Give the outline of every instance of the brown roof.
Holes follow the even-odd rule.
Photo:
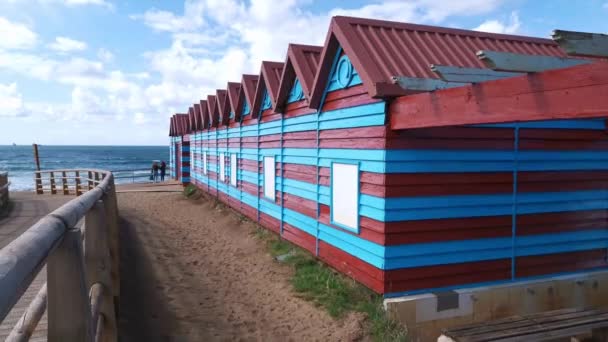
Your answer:
[[[484,66],[475,55],[476,51],[484,49],[533,55],[567,56],[556,43],[548,39],[489,33],[368,19],[336,16],[332,18],[329,30],[321,57],[321,63],[316,75],[310,101],[311,108],[318,108],[329,77],[334,57],[340,47],[347,54],[371,97],[387,97],[403,95],[407,92],[392,82],[392,76],[401,76],[425,78],[438,78],[429,68],[430,63],[462,67],[472,67],[483,68]]]
[[[255,92],[253,103],[251,106],[252,113],[258,113],[260,108],[263,95],[264,94],[263,89],[267,89],[273,108],[275,105],[280,81],[283,69],[284,63],[278,62],[263,61],[260,74],[259,79]]]
[[[203,125],[202,116],[201,118],[200,104],[198,103],[196,103],[193,105],[194,109],[194,114],[196,125],[196,130],[202,130],[204,126]]]
[[[228,98],[230,106],[229,112],[230,111],[236,113],[236,111],[238,100],[238,95],[241,85],[240,83],[236,82],[228,82],[227,87]]]
[[[253,99],[257,85],[258,81],[258,75],[252,75],[244,74],[242,78],[241,85],[238,94],[237,101],[237,105],[235,115],[235,120],[240,122],[241,118],[241,114],[245,100],[251,109]]]
[[[174,136],[173,129],[173,115],[170,119],[169,135],[170,137]]]
[[[193,107],[189,107],[188,112],[188,123],[187,128],[188,132],[191,132],[196,130],[196,119],[194,113],[194,109]]]
[[[200,100],[200,115],[202,119],[202,125],[203,129],[207,129],[209,126],[209,121],[208,108],[207,101],[205,100]]]
[[[219,114],[217,110],[216,96],[212,95],[208,95],[207,98],[208,114],[210,121],[210,126],[213,127],[217,127],[219,122]]]
[[[227,95],[227,91],[222,89],[216,89],[216,99],[217,103],[216,106],[218,113],[218,120],[219,124],[223,125],[227,125],[228,123],[229,111],[229,107]]]
[[[313,86],[314,78],[316,74],[323,48],[322,46],[301,45],[297,44],[290,44],[288,48],[286,61],[280,83],[275,106],[275,111],[282,110],[287,99],[295,78],[297,77],[302,87],[306,99],[308,100]]]
[[[175,116],[178,128],[178,135],[183,135],[188,134],[188,128],[187,130],[188,120],[188,114],[176,114]]]

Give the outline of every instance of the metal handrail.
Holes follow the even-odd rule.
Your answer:
[[[29,339],[44,311],[43,305],[48,305],[48,341],[96,341],[97,331],[101,332],[104,341],[117,341],[115,308],[119,299],[118,216],[114,179],[111,172],[102,170],[47,170],[37,171],[40,175],[52,172],[70,172],[75,171],[95,174],[97,184],[79,197],[73,199],[37,222],[0,251],[0,321],[4,319],[46,263],[47,269],[47,286],[41,290],[9,336],[8,341],[21,341]],[[78,222],[84,218],[84,225],[81,229],[77,227]],[[94,289],[99,294],[90,297]],[[66,293],[70,296],[70,300],[65,300]]]

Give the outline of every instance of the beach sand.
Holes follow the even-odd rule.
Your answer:
[[[333,319],[324,310],[297,296],[292,290],[289,280],[292,271],[290,267],[276,262],[268,253],[264,244],[252,235],[256,225],[248,221],[240,220],[237,213],[207,199],[187,200],[179,193],[122,193],[118,195],[121,218],[121,287],[120,328],[123,341],[213,341],[217,340],[268,341],[340,341],[365,340],[362,315],[352,313],[340,320]]]

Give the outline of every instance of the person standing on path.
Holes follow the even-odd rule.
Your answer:
[[[164,180],[166,172],[166,165],[165,161],[162,161],[160,167],[160,178],[161,182],[164,182]]]
[[[157,162],[154,162],[152,167],[153,177],[153,181],[155,184],[158,180],[159,172],[159,166]]]

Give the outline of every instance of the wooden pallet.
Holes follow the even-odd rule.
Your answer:
[[[591,341],[608,341],[608,310],[596,309],[564,309],[522,316],[515,316],[499,320],[456,327],[444,330],[438,341],[445,342],[469,342],[492,341],[508,342],[523,341],[546,341],[564,338],[582,336],[593,336]]]

